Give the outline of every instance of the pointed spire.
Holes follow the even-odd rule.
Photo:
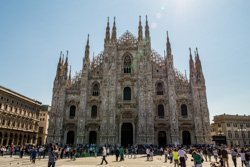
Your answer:
[[[67,53],[65,62],[64,66],[65,64],[67,67],[68,63],[68,50]]]
[[[197,76],[197,80],[200,81],[204,81],[204,76],[203,75],[201,62],[199,57],[198,48],[196,48],[195,57],[195,67]]]
[[[142,41],[143,39],[143,34],[141,20],[141,16],[139,16],[139,20],[138,33],[138,41]]]
[[[89,63],[90,62],[89,55],[89,48],[90,50],[89,41],[89,34],[88,34],[86,47],[85,48],[85,54],[84,61],[85,63]]]
[[[146,19],[145,32],[145,38],[148,39],[150,38],[149,26],[148,23],[147,16],[146,14]]]
[[[112,34],[111,39],[113,43],[115,43],[117,39],[116,25],[116,20],[115,22],[116,17],[114,17],[113,26],[112,30]]]
[[[70,66],[69,77],[69,81],[71,81],[71,64]]]
[[[107,20],[106,34],[105,39],[105,43],[108,43],[110,40],[110,33],[109,20],[109,16]]]
[[[190,56],[189,63],[190,77],[190,81],[193,75],[194,77],[194,71],[195,73],[194,68],[194,64],[192,56],[191,48],[189,48],[189,52],[190,52],[189,56]]]
[[[169,38],[168,31],[167,32],[167,41],[166,45],[167,51],[167,55],[172,55],[171,48],[171,46]]]
[[[189,48],[190,56],[190,60],[192,60],[193,62],[192,55],[191,48]]]

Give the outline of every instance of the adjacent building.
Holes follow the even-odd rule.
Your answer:
[[[46,105],[42,105],[41,110],[39,114],[39,121],[38,138],[38,145],[43,145],[47,143],[48,128],[49,124],[49,112],[51,108],[50,106]]]
[[[35,100],[27,97],[7,88],[0,86],[0,145],[8,145],[13,144],[17,145],[32,144],[37,144],[38,133],[39,113],[41,105],[41,102]]]
[[[214,142],[220,144],[220,143],[225,144],[226,144],[231,147],[238,146],[250,145],[250,115],[246,116],[247,115],[234,115],[222,114],[224,115],[220,115],[214,116],[214,123],[211,124],[211,135],[213,139]]]
[[[186,56],[190,57],[189,62],[190,73],[189,77],[177,71],[174,65],[174,56],[171,48],[170,39],[168,35],[166,41],[166,53],[162,56],[152,49],[151,43],[151,39],[148,20],[146,19],[144,28],[143,29],[140,16],[138,28],[138,37],[127,31],[118,38],[115,18],[111,28],[109,21],[107,23],[103,51],[90,61],[90,43],[88,37],[84,55],[82,69],[76,76],[72,77],[69,67],[68,56],[61,53],[57,67],[56,75],[54,81],[51,111],[48,134],[48,142],[67,144],[87,144],[85,143],[130,145],[137,144],[155,144],[159,145],[174,144],[196,144],[211,143],[210,131],[209,112],[207,102],[206,89],[206,85],[199,54],[197,47],[194,53],[194,59],[190,49]]]

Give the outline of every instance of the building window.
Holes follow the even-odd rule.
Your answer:
[[[236,127],[237,127],[237,123],[233,123],[233,126]]]
[[[99,88],[98,84],[94,84],[92,94],[94,96],[99,96]]]
[[[230,127],[232,125],[229,123],[227,123],[227,127]]]
[[[132,61],[130,55],[126,55],[124,58],[124,73],[131,73],[131,67]]]
[[[164,107],[161,103],[159,106],[158,104],[158,117],[160,118],[164,118]]]
[[[70,116],[69,114],[70,119],[73,119],[75,117],[76,107],[77,106],[72,105],[70,108]]]
[[[232,134],[230,130],[228,132],[228,138],[232,138]]]
[[[91,118],[96,118],[97,116],[97,106],[95,105],[93,105],[91,111]]]
[[[245,132],[243,131],[241,131],[242,138],[245,138]]]
[[[43,133],[43,127],[39,127],[38,133],[41,134]]]
[[[131,100],[131,88],[129,87],[125,87],[123,93],[123,99],[126,100]]]
[[[218,127],[221,127],[221,124],[218,124]]]
[[[186,104],[182,104],[181,107],[181,114],[183,117],[187,117],[188,116],[187,105]]]
[[[239,136],[238,131],[235,131],[235,138],[239,138]]]
[[[163,95],[164,89],[163,83],[159,82],[161,83],[157,83],[156,88],[156,94],[159,95]]]

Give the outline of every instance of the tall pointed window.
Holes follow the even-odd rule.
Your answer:
[[[164,118],[164,114],[165,116],[164,111],[164,107],[161,103],[159,106],[158,104],[158,117],[160,118]]]
[[[76,106],[72,105],[71,107],[70,105],[70,111],[69,115],[70,119],[74,119],[76,110]]]
[[[99,87],[97,83],[93,85],[93,89],[92,94],[94,96],[99,96]]]
[[[123,99],[126,100],[131,100],[131,88],[129,87],[125,87],[123,93]]]
[[[91,111],[91,118],[96,118],[97,116],[97,106],[95,105],[93,105]]]
[[[163,95],[163,91],[164,93],[163,89],[164,91],[163,83],[159,82],[158,84],[157,82],[156,89],[156,94],[159,95]]]
[[[131,67],[132,61],[130,55],[126,55],[124,58],[124,73],[131,73]]]
[[[181,107],[181,114],[183,117],[187,117],[188,115],[188,114],[187,111],[188,113],[187,109],[187,105],[186,104],[182,104]]]

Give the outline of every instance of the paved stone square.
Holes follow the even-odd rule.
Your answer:
[[[107,157],[108,165],[104,165],[103,166],[118,167],[169,167],[173,167],[174,165],[169,162],[165,163],[164,162],[164,156],[154,156],[154,160],[152,161],[146,161],[146,159],[145,155],[138,155],[136,159],[131,159],[125,158],[125,161],[120,162],[116,162],[115,160],[115,156],[109,156]],[[16,155],[12,159],[8,156],[3,156],[5,157],[0,157],[0,167],[21,167],[19,166],[26,167],[47,167],[47,163],[48,161],[47,157],[46,159],[36,160],[36,164],[32,164],[29,159],[29,157],[24,157],[23,159],[19,159]],[[56,161],[56,167],[87,167],[102,166],[102,165],[100,165],[101,159],[103,157],[97,156],[99,157],[78,158],[74,161],[73,161],[69,159],[64,159]],[[188,167],[192,167],[193,165],[190,155],[188,155],[187,166]],[[204,162],[202,167],[210,167],[210,163],[208,162]],[[233,166],[233,164],[230,156],[229,161],[229,166]],[[240,159],[238,157],[238,161],[239,167],[241,164]]]

